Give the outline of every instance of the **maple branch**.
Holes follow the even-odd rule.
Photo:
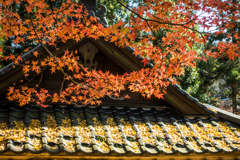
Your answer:
[[[28,82],[25,83],[24,86],[27,86],[29,82],[30,83],[38,74],[37,72],[31,79],[28,79],[26,75],[25,78]],[[46,67],[44,67],[43,71],[42,69],[41,78],[39,79],[43,79],[42,78],[43,74],[42,76],[43,72],[44,70],[45,72]],[[39,82],[38,85],[40,84]]]
[[[160,24],[166,24],[171,25],[180,26],[184,28],[189,29],[198,33],[199,33],[203,40],[205,48],[206,48],[206,44],[205,40],[206,41],[204,37],[201,32],[193,28],[192,28],[185,26],[187,24],[191,22],[191,21],[188,22],[184,24],[173,23],[167,22],[161,22],[156,20],[148,19],[147,19],[143,17],[139,14],[131,9],[125,5],[119,0],[116,1],[126,9],[133,13],[134,14],[138,17],[146,22],[154,22]]]
[[[27,11],[28,16],[30,20],[31,25],[32,25],[34,32],[37,37],[38,40],[40,44],[47,52],[55,61],[59,67],[61,72],[65,75],[64,76],[68,77],[72,82],[78,85],[79,85],[84,88],[89,88],[85,85],[80,84],[73,79],[73,78],[66,74],[56,58],[54,56],[48,49],[45,45],[44,46],[40,39],[39,35],[37,33],[35,26],[29,13]],[[26,8],[24,5],[25,9],[26,11]]]
[[[152,33],[155,37],[157,37],[155,33],[149,24],[149,22],[147,21],[145,21],[150,29]],[[163,63],[163,56],[161,51],[161,57]],[[162,63],[161,63],[159,67],[163,66],[162,65]]]
[[[24,77],[28,82],[27,82],[24,84],[25,86],[28,85],[29,82],[30,82],[36,77],[37,73],[30,79],[29,80],[26,76]]]
[[[145,21],[155,22],[156,23],[163,24],[176,25],[186,27],[184,25],[188,24],[189,23],[182,24],[174,23],[166,22],[162,22],[155,20],[151,19],[147,19],[143,17],[139,14],[131,9],[125,5],[119,0],[117,0],[118,3],[123,6],[123,7],[131,12],[137,16],[141,19]]]
[[[36,30],[36,28],[32,20],[31,16],[26,9],[26,8],[23,4],[23,6],[27,12],[28,16],[30,20],[30,22],[33,28],[34,32],[37,37],[38,41],[43,48],[44,49],[46,50],[49,55],[53,58],[59,67],[61,72],[63,73],[64,77],[65,77],[69,78],[72,82],[80,86],[85,89],[90,89],[89,86],[81,84],[75,81],[72,77],[65,73],[63,69],[56,58],[54,56],[48,49],[41,41],[39,36]],[[122,100],[126,98],[121,97],[123,98],[115,98],[110,95],[106,95],[108,96],[112,99],[118,100]],[[94,88],[90,88],[93,90],[94,90]],[[66,101],[65,97],[64,98]]]
[[[48,66],[45,66],[41,74],[40,80],[39,81],[37,87],[39,86],[42,80],[43,76],[43,74],[45,70],[47,67]]]
[[[64,75],[62,84],[61,85],[60,94],[59,92],[60,96],[63,89],[63,87],[65,80],[65,75]]]
[[[187,16],[188,19],[191,19],[189,21],[181,25],[185,25],[191,23],[197,24],[196,23],[192,21],[194,21],[199,17],[201,17],[199,16],[203,14],[203,12],[200,13],[200,14],[193,19],[190,18],[192,17]],[[158,19],[161,20],[163,20],[153,14],[152,16],[153,16]],[[178,14],[178,16],[179,16],[179,15]],[[186,15],[185,14],[185,16],[186,16]]]
[[[108,95],[111,99],[116,100],[122,100],[127,99],[125,97],[117,98],[114,97],[110,95]]]

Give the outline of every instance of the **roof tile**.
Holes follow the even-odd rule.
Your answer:
[[[63,106],[56,105],[49,108],[39,108],[29,105],[21,108],[16,105],[12,104],[3,107],[0,113],[0,133],[1,137],[0,146],[0,152],[11,152],[20,154],[25,152],[36,153],[54,153],[77,154],[110,155],[141,155],[174,154],[178,153],[183,154],[197,153],[195,154],[214,153],[219,153],[240,152],[240,126],[227,121],[209,118],[202,119],[196,117],[192,119],[185,117],[172,110],[167,109],[157,110],[153,108],[146,110],[141,108],[115,107],[94,107],[94,106],[78,108],[73,106]]]

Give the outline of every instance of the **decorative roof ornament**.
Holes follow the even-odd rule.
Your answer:
[[[103,24],[107,27],[108,26],[108,22],[105,16],[106,16],[107,9],[106,6],[102,5],[100,5],[98,9],[98,11],[96,15],[97,15],[97,16]]]
[[[106,16],[107,9],[106,6],[102,5],[101,4],[97,10],[97,1],[95,0],[80,0],[80,4],[83,4],[86,8],[88,11],[89,16],[95,17],[96,14],[97,17],[103,25],[107,27],[108,25],[108,24],[107,20],[105,16]]]
[[[97,64],[98,64],[96,60],[94,64],[93,61],[93,60],[96,54],[97,52],[98,54],[98,48],[94,46],[91,42],[87,42],[87,43],[80,47],[79,50],[81,52],[84,59],[84,63],[83,61],[84,66],[90,69],[91,71],[91,69],[95,69],[97,68]]]
[[[94,12],[96,12],[96,8],[97,4],[96,0],[80,0],[80,3],[84,4],[84,5],[87,9],[88,10],[90,11],[91,10]]]

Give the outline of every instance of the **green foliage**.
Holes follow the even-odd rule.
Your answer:
[[[236,59],[232,60],[227,57],[227,53],[223,53],[218,59],[210,59],[207,61],[201,61],[197,62],[197,66],[196,69],[186,68],[186,75],[179,78],[182,88],[184,89],[202,102],[207,103],[214,105],[218,105],[219,99],[222,98],[227,98],[231,101],[233,108],[233,112],[240,114],[237,110],[238,100],[240,93],[240,60]],[[222,25],[227,28],[224,33],[216,35],[214,33],[209,36],[207,45],[206,46],[207,49],[217,46],[219,42],[232,42],[239,45],[240,39],[234,38],[234,34],[237,33],[240,35],[240,22],[235,19],[232,19],[234,26],[230,26],[223,23]],[[226,105],[225,109],[229,109],[231,107]],[[224,13],[221,13],[220,16],[225,17]],[[231,0],[236,3],[240,0]],[[234,9],[231,12],[232,16],[234,13]],[[215,49],[212,49],[212,51],[219,52]]]
[[[4,37],[0,38],[0,47],[3,47],[4,45]],[[4,64],[1,62],[0,63],[0,68],[2,68]],[[1,53],[0,51],[0,58],[3,54],[2,51]],[[1,26],[0,28],[0,32],[2,30]]]
[[[237,98],[239,98],[240,92],[239,86],[240,84],[240,59],[231,60],[224,55],[222,57],[217,59],[210,59],[207,61],[201,61],[197,62],[197,68],[186,68],[185,75],[180,77],[179,80],[181,83],[181,87],[187,91],[188,93],[197,98],[204,103],[209,103],[213,105],[218,106],[221,98],[227,98],[231,100],[234,112],[239,113],[236,111],[237,103]],[[234,41],[239,42],[239,39],[237,40],[232,37],[227,37],[226,34],[234,31],[233,27],[228,30],[225,34],[223,34],[216,36],[213,34],[209,37],[207,47],[209,48],[218,44],[218,42],[224,41],[228,42],[229,41]],[[235,30],[239,32],[239,27],[240,23],[239,22]],[[228,109],[232,106],[225,106],[224,109]]]
[[[108,20],[108,24],[111,25],[118,23],[121,20],[128,22],[129,18],[133,15],[122,6],[114,0],[98,0],[97,3],[98,7],[100,5],[105,5],[107,9],[107,11],[106,16]],[[143,0],[122,0],[121,2],[128,5],[128,7],[132,8],[140,5],[144,5],[145,4]]]

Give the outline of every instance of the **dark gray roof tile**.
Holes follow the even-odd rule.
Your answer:
[[[11,108],[2,115],[0,113],[0,121],[8,123],[9,131],[13,136],[17,134],[14,130],[16,126],[14,122],[22,121],[28,129],[23,133],[27,139],[18,141],[5,139],[2,143],[7,144],[5,149],[0,150],[2,152],[8,149],[12,152],[18,154],[28,152],[37,154],[40,153],[61,153],[69,155],[79,153],[84,154],[107,155],[141,155],[176,154],[176,153],[185,154],[195,153],[200,154],[209,153],[225,153],[238,152],[240,149],[238,145],[234,145],[229,136],[225,131],[227,125],[231,123],[226,123],[222,120],[208,119],[202,119],[198,118],[198,123],[203,125],[202,130],[207,130],[211,138],[216,134],[220,133],[224,136],[219,138],[214,138],[213,142],[208,144],[201,139],[201,125],[200,130],[196,128],[197,122],[195,119],[188,119],[183,117],[176,112],[172,110],[155,111],[154,108],[142,113],[142,108],[132,109],[127,107],[119,109],[115,107],[108,108],[96,107],[92,107],[76,108],[72,106],[65,107],[63,114],[63,109],[56,105],[49,109],[39,109],[40,113],[37,108],[30,110],[31,106],[21,107],[12,104]],[[86,120],[85,123],[90,132],[90,140],[87,145],[82,139],[83,133],[79,129],[79,119]],[[33,122],[32,120],[39,121],[41,127],[37,136],[30,134],[30,126]],[[158,126],[164,131],[162,138],[154,136],[152,125],[158,125],[157,121],[163,124]],[[192,137],[184,135],[184,131],[182,125],[193,131],[198,136]],[[48,123],[51,115],[54,121],[50,123],[55,123],[55,127],[51,128]],[[116,142],[114,139],[116,133],[119,133],[119,138],[123,141]],[[126,125],[132,126],[133,134],[126,130]],[[62,126],[64,121],[69,121],[68,127]],[[235,138],[240,141],[240,139],[236,133]],[[115,127],[116,131],[111,132],[113,128],[108,127]],[[171,119],[171,117],[179,117],[176,119]],[[0,127],[0,134],[2,133]],[[95,117],[98,121],[94,120]],[[103,136],[97,134],[103,134]]]

